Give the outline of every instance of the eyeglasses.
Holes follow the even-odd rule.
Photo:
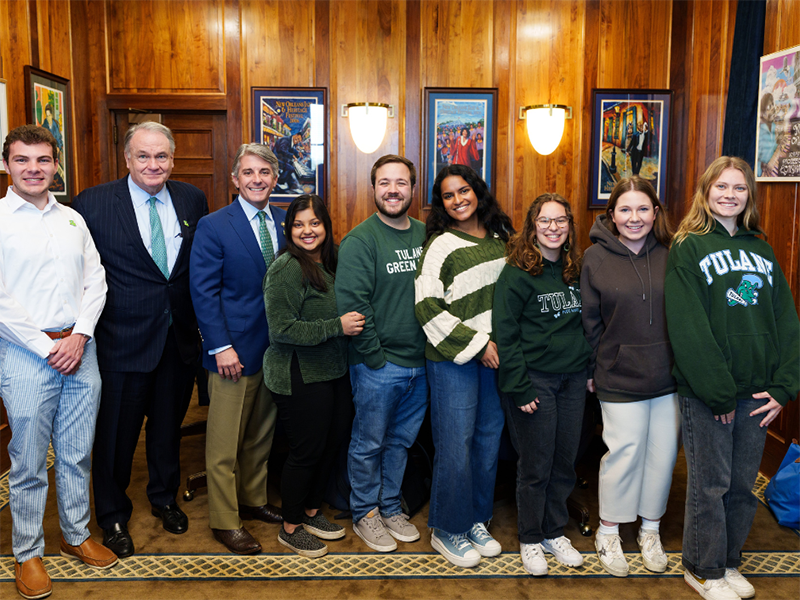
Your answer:
[[[135,156],[136,161],[141,164],[146,164],[151,160],[151,156],[144,154],[139,154]],[[170,159],[170,155],[164,154],[159,154],[153,157],[159,164],[164,164]]]
[[[570,221],[569,217],[564,216],[564,217],[551,218],[545,217],[540,217],[536,219],[536,222],[539,227],[543,229],[548,229],[553,221],[559,228],[563,228],[567,227]]]

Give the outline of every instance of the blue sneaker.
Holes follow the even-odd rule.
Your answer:
[[[453,564],[457,566],[469,568],[477,566],[480,562],[481,556],[475,549],[467,539],[467,534],[450,534],[441,530],[433,529],[431,537],[431,546]]]
[[[488,557],[498,556],[502,551],[501,545],[491,536],[483,523],[475,523],[470,531],[466,534],[468,539],[471,544],[478,552],[481,556]]]

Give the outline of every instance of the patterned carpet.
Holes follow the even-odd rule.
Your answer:
[[[246,557],[222,553],[190,554],[137,554],[122,561],[113,569],[103,571],[90,568],[76,561],[64,559],[58,555],[46,555],[44,561],[53,581],[149,581],[167,580],[200,581],[253,580],[286,581],[297,580],[444,579],[460,579],[527,578],[517,552],[505,552],[498,557],[483,560],[475,569],[463,569],[452,566],[437,553],[414,553],[397,552],[388,554],[372,553],[331,553],[319,559],[305,559],[294,554],[268,553]],[[743,571],[750,577],[800,577],[800,552],[759,552],[744,552]],[[584,552],[584,565],[581,569],[565,568],[549,556],[550,578],[612,578],[600,566],[594,553]],[[680,562],[680,553],[670,552],[667,573],[656,574],[644,569],[639,553],[627,553],[631,577],[646,578],[682,577],[683,571]],[[0,558],[0,583],[14,580],[13,556],[3,554]],[[7,507],[9,497],[7,472],[0,477],[0,512]],[[752,491],[763,504],[763,492],[769,480],[760,475]],[[48,469],[53,467],[52,447],[48,457]]]

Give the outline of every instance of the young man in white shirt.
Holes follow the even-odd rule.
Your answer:
[[[52,592],[52,584],[41,560],[44,553],[43,521],[48,488],[47,455],[51,437],[55,453],[58,508],[62,533],[60,554],[98,568],[109,568],[118,562],[115,554],[89,537],[89,487],[91,454],[100,395],[100,380],[93,334],[105,301],[107,289],[104,270],[85,222],[75,211],[58,203],[49,191],[57,169],[58,144],[48,129],[26,124],[11,131],[3,144],[3,164],[13,183],[0,203],[0,394],[7,410],[12,437],[8,447],[11,463],[9,482],[16,583],[19,593],[26,598],[44,598]]]

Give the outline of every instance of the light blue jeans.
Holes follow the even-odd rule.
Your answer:
[[[428,360],[427,365],[431,396],[431,422],[435,453],[428,525],[451,534],[467,533],[474,523],[489,521],[492,515],[499,446],[504,422],[504,417],[497,389],[496,370],[485,367],[475,359],[462,366],[451,362],[436,362]]]
[[[350,372],[355,410],[348,456],[348,473],[351,486],[350,505],[353,521],[357,522],[377,506],[385,518],[401,513],[401,487],[407,461],[407,450],[415,442],[429,402],[425,367],[409,368],[387,362],[382,368],[373,370],[363,363],[350,367]]]
[[[19,563],[44,554],[44,538],[43,521],[48,490],[47,455],[51,437],[55,453],[55,477],[60,525],[65,541],[71,545],[81,545],[89,536],[88,524],[90,515],[89,493],[91,453],[100,398],[101,383],[97,363],[95,342],[86,342],[80,368],[73,376],[62,375],[48,365],[46,360],[13,343],[0,339],[0,393],[7,410],[12,437],[8,447],[11,463],[9,486],[12,521],[12,547],[15,558]]]

